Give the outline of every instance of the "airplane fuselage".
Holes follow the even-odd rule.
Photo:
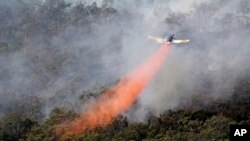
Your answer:
[[[172,36],[168,36],[164,38],[159,37],[155,36],[148,36],[148,38],[157,42],[158,43],[175,43],[173,44],[187,43],[191,40],[187,39],[176,39],[174,38],[174,34],[170,35]]]

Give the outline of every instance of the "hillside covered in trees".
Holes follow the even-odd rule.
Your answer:
[[[249,88],[250,80],[243,80],[239,82],[239,87],[237,87],[235,92],[232,97],[226,100],[224,99],[219,99],[215,100],[208,105],[204,105],[203,99],[198,97],[190,98],[193,101],[183,107],[176,108],[175,110],[168,110],[157,117],[153,116],[150,116],[147,121],[141,123],[129,122],[126,117],[122,116],[117,117],[111,124],[105,127],[100,127],[96,129],[87,131],[76,138],[74,137],[66,136],[63,140],[95,141],[104,140],[147,140],[183,140],[187,141],[192,140],[228,140],[229,129],[229,125],[240,124],[250,124],[250,118],[249,120],[250,113],[248,109],[250,108],[250,86]],[[56,130],[57,125],[66,121],[70,121],[79,116],[79,114],[62,109],[55,108],[44,122],[40,124],[28,118],[23,118],[15,113],[11,113],[5,116],[5,117],[1,122],[1,127],[0,134],[1,140],[11,141],[12,140],[23,140],[32,141],[57,140]]]
[[[13,0],[10,5],[0,1],[0,141],[54,141],[59,139],[55,129],[61,124],[72,121],[81,115],[84,108],[89,101],[98,98],[132,68],[141,63],[155,48],[145,48],[145,46],[158,46],[146,40],[148,34],[157,34],[165,36],[168,32],[174,32],[180,37],[189,37],[192,42],[184,47],[176,45],[168,61],[153,81],[151,87],[135,102],[133,107],[113,120],[111,124],[83,132],[78,136],[64,135],[62,140],[92,141],[111,140],[139,140],[181,140],[185,141],[194,140],[228,140],[229,125],[238,124],[250,124],[250,62],[249,54],[250,16],[250,3],[246,0],[241,0],[237,3],[225,1],[211,1],[194,5],[190,11],[175,11],[167,7],[168,3],[148,1],[128,2],[127,7],[116,4],[112,4],[118,1],[104,1],[101,6],[96,3],[69,3],[62,0],[46,0],[42,2],[31,2],[24,0]]]

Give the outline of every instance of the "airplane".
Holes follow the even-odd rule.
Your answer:
[[[174,38],[174,34],[170,35],[172,36],[167,36],[164,38],[159,37],[155,36],[148,36],[148,38],[157,42],[158,43],[175,43],[173,44],[187,43],[191,40],[187,39],[176,39]]]

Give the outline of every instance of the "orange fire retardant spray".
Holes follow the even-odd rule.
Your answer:
[[[89,104],[88,107],[80,117],[71,122],[62,124],[58,126],[56,130],[56,138],[59,140],[70,140],[74,137],[82,133],[87,130],[95,128],[101,126],[105,126],[112,122],[113,119],[131,107],[141,93],[144,89],[150,82],[153,77],[160,69],[166,59],[167,54],[170,52],[171,46],[169,43],[164,43],[161,48],[160,48],[145,61],[144,63],[140,65],[131,72],[122,78],[121,78],[119,82],[107,91],[99,98]]]

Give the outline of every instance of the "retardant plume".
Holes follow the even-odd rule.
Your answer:
[[[109,90],[104,93],[100,98],[93,102],[89,104],[89,106],[82,116],[72,122],[61,125],[57,127],[57,131],[56,133],[60,141],[61,140],[68,140],[70,137],[78,135],[88,129],[92,129],[100,126],[104,126],[112,122],[113,118],[117,116],[131,107],[145,87],[147,86],[154,75],[161,67],[165,60],[166,55],[167,55],[171,48],[170,44],[166,43],[159,49],[148,59],[141,65],[121,79],[116,85]]]

